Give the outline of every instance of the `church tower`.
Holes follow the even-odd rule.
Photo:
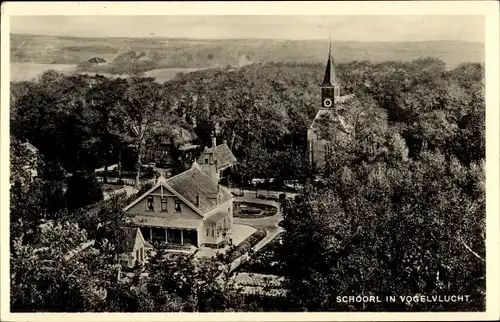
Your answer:
[[[336,77],[335,68],[333,60],[331,53],[331,40],[330,43],[328,57],[323,83],[321,85],[321,89],[322,109],[335,109],[335,102],[340,96],[340,85]]]

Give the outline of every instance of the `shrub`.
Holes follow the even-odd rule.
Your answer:
[[[103,194],[101,186],[98,182],[94,173],[75,173],[69,180],[67,189],[66,194],[67,204],[68,210],[72,211],[86,206],[102,200],[103,198]]]
[[[153,187],[153,183],[147,182],[149,183],[146,183],[142,184],[137,193],[137,196],[141,196]]]
[[[245,209],[241,209],[241,213],[246,214],[257,214],[261,212],[262,210],[254,208],[243,208]]]

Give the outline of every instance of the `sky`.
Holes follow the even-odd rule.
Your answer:
[[[65,36],[90,37],[157,37],[219,39],[251,38],[270,39],[328,39],[330,33],[332,41],[426,41],[439,40],[484,42],[484,18],[480,16],[452,16],[448,15],[432,16],[326,16],[166,16],[99,16],[95,15],[77,16],[61,16],[11,16],[11,33],[20,33]]]

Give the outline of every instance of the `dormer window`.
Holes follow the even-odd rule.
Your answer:
[[[154,204],[153,200],[154,202],[153,196],[148,196],[147,199],[147,210],[150,211],[154,211]]]
[[[205,164],[208,164],[210,162],[208,160],[210,159],[206,158],[205,159]]]

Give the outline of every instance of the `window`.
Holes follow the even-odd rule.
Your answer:
[[[179,199],[175,199],[175,212],[181,212],[181,201]]]
[[[340,96],[340,90],[339,86],[335,86],[334,92],[334,96],[336,97]]]
[[[206,235],[208,238],[209,234],[209,230],[207,227],[206,231]]]
[[[208,158],[205,158],[205,164],[206,164],[210,163],[208,162]]]
[[[196,195],[196,199],[195,204],[197,206],[199,206],[200,202],[200,196],[198,195]]]
[[[148,196],[147,199],[147,207],[148,211],[152,211],[154,210],[153,197],[154,196]]]
[[[214,237],[214,230],[216,229],[212,228],[211,231],[211,236]]]
[[[162,211],[166,212],[167,210],[167,198],[166,196],[162,196],[161,199],[161,211]]]

